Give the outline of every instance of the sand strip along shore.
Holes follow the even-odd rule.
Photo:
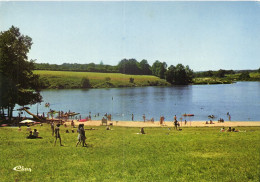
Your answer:
[[[223,123],[214,122],[214,124],[206,124],[206,121],[190,121],[185,125],[184,121],[182,122],[180,122],[180,126],[183,127],[228,127],[247,126],[260,126],[260,121],[226,121]],[[132,127],[173,127],[174,125],[172,121],[167,122],[166,120],[162,126],[158,121],[152,122],[148,121],[144,122],[140,121],[107,121],[108,125],[113,124],[113,126]],[[101,121],[99,120],[100,121],[95,120],[83,122],[79,122],[76,120],[74,120],[75,125],[83,124],[86,126],[99,126],[101,125]],[[71,120],[70,122],[66,122],[66,123],[69,127],[71,124]]]

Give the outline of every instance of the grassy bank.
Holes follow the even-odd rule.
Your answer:
[[[216,77],[199,77],[193,78],[193,84],[229,84],[233,83],[237,81],[260,81],[260,73],[256,72],[254,72],[249,74],[250,76],[250,78],[246,80],[242,80],[238,77],[242,74],[240,73],[234,74],[230,74],[224,75],[226,76],[222,78]]]
[[[170,84],[164,80],[154,76],[146,75],[129,75],[117,73],[107,73],[85,72],[56,71],[36,70],[35,69],[34,73],[39,75],[42,82],[42,88],[49,89],[61,89],[66,88],[64,89],[77,88],[82,88],[82,82],[81,84],[82,78],[88,77],[90,83],[90,88],[109,88],[128,87],[132,87],[155,86],[170,86]],[[227,75],[223,78],[213,77],[197,77],[193,79],[193,84],[229,84],[238,81],[245,81],[239,79],[240,73],[238,74],[231,74]],[[260,81],[260,73],[250,73],[250,78],[246,81]],[[129,80],[132,79],[132,81]]]
[[[15,128],[0,128],[1,155],[0,166],[1,181],[110,181],[240,181],[259,181],[259,173],[260,127],[238,127],[239,130],[247,132],[230,133],[226,132],[220,133],[218,128],[184,128],[183,131],[170,130],[167,128],[145,128],[146,135],[138,135],[139,128],[112,127],[112,131],[105,130],[105,127],[95,127],[97,130],[86,130],[88,148],[75,147],[77,139],[77,133],[65,133],[65,127],[61,125],[61,136],[65,147],[53,146],[54,139],[51,135],[50,127],[46,125],[42,126],[32,127],[38,129],[43,139],[30,140],[24,138],[27,134],[23,126],[21,133]],[[31,172],[19,172],[12,169],[20,164],[26,168],[31,168]]]
[[[91,88],[102,88],[131,87],[154,86],[166,86],[170,85],[166,81],[154,76],[138,75],[128,75],[117,73],[106,73],[84,72],[80,72],[58,71],[49,71],[37,70],[33,72],[39,75],[44,85],[44,88],[82,88],[81,82],[82,78],[86,77],[89,79]],[[134,78],[132,82],[130,82],[130,78]]]

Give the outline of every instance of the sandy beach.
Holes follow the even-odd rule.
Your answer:
[[[226,127],[249,126],[260,126],[260,121],[226,121],[223,123],[214,122],[214,124],[206,124],[206,121],[190,121],[192,122],[187,122],[186,126],[184,122],[180,122],[180,126],[183,127]],[[152,122],[150,121],[142,122],[144,121],[107,121],[108,125],[118,126],[127,127],[172,127],[174,126],[172,121],[167,121],[162,125],[160,125],[159,121]],[[86,126],[99,126],[101,125],[101,121],[99,120],[95,120],[83,122],[79,122],[76,120],[74,120],[75,125],[83,124]],[[71,122],[66,122],[67,125],[70,126]]]

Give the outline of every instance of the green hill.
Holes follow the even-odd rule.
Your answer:
[[[82,83],[81,84],[83,78],[88,78],[90,83],[90,88],[108,88],[127,87],[131,87],[154,86],[169,86],[170,84],[164,80],[154,76],[146,75],[129,75],[117,73],[108,73],[86,72],[82,72],[60,71],[53,71],[39,70],[35,70],[34,73],[39,75],[42,83],[42,88],[47,89],[62,89],[67,88],[65,89],[76,88],[83,88]]]

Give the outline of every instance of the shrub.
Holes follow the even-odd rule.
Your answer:
[[[91,88],[91,87],[90,83],[89,78],[85,77],[83,77],[81,81],[81,87],[84,88]]]
[[[130,77],[132,78],[129,78],[129,82],[132,83],[134,83],[134,78]]]
[[[105,77],[105,81],[108,82],[112,79],[109,77]]]
[[[241,75],[239,77],[240,80],[249,80],[250,78],[249,72],[245,72],[241,73]]]

